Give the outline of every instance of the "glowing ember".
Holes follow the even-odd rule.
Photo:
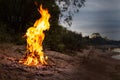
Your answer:
[[[46,65],[47,63],[46,61],[48,57],[44,55],[42,44],[43,41],[45,36],[43,31],[48,30],[49,30],[50,26],[49,22],[50,14],[49,15],[48,10],[42,9],[42,5],[41,5],[39,10],[38,8],[39,13],[41,14],[41,18],[39,19],[35,22],[33,27],[28,28],[27,33],[26,31],[27,43],[27,50],[28,54],[26,55],[24,59],[20,60],[19,62],[24,64],[27,65],[38,65],[43,64],[41,65]]]

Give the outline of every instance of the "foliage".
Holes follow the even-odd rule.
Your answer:
[[[80,49],[80,47],[82,44],[82,35],[71,31],[66,30],[66,32],[65,30],[62,38],[62,42],[65,44],[65,48],[71,50],[76,50]]]
[[[48,8],[51,14],[51,16],[52,16],[50,21],[54,24],[54,23],[58,24],[59,20],[59,17],[65,17],[65,19],[63,20],[69,24],[72,19],[73,14],[72,16],[72,11],[68,11],[71,6],[72,6],[76,9],[73,12],[76,11],[78,11],[80,7],[81,7],[85,0],[71,0],[73,1],[69,0],[0,0],[0,21],[5,22],[7,25],[8,26],[12,29],[13,29],[15,34],[21,32],[19,33],[23,32],[24,33],[29,26],[32,26],[31,22],[34,23],[34,21],[40,17],[38,12],[37,9],[41,3],[42,4],[45,5],[42,7],[47,8]],[[66,17],[64,16],[60,16],[63,15],[62,12],[65,12],[69,15],[66,15]],[[63,3],[66,3],[62,6],[64,7],[57,6]],[[59,4],[56,5],[56,3],[58,3],[59,1]],[[28,26],[25,25],[30,25]],[[66,7],[66,11],[65,9]]]
[[[0,35],[1,33],[0,38],[0,42],[4,42],[2,41],[9,42],[11,39],[12,41],[11,35],[9,35],[9,30],[6,25],[7,24],[1,23],[0,24]]]
[[[91,38],[95,38],[100,37],[102,36],[98,33],[92,33]]]
[[[90,39],[90,43],[93,45],[120,45],[120,41],[110,40],[105,37],[104,39],[100,34],[101,33],[93,33]]]
[[[43,6],[43,8],[47,8],[48,9],[50,14],[51,14],[50,23],[51,27],[50,30],[45,32],[46,34],[46,36],[44,42],[44,46],[49,48],[53,50],[62,51],[66,48],[64,47],[69,48],[66,46],[69,46],[68,43],[62,42],[62,41],[65,36],[63,38],[64,33],[67,37],[67,33],[64,32],[66,30],[61,26],[59,24],[59,18],[64,17],[66,16],[60,16],[64,14],[61,13],[64,12],[69,13],[66,18],[65,22],[69,23],[70,19],[71,21],[70,17],[72,18],[73,15],[70,14],[73,13],[67,10],[72,6],[76,7],[76,10],[74,10],[75,12],[78,11],[78,7],[80,8],[82,5],[84,1],[85,0],[72,0],[74,1],[68,0],[25,0],[27,1],[21,0],[11,0],[5,1],[7,0],[1,0],[0,3],[0,22],[2,22],[7,26],[5,27],[1,27],[0,29],[2,30],[3,28],[3,32],[0,34],[5,34],[0,36],[2,42],[6,40],[10,42],[15,42],[17,44],[24,44],[25,42],[25,41],[22,37],[25,33],[28,27],[32,26],[36,19],[40,18],[40,15],[38,11],[37,12],[37,8],[39,8],[39,5],[42,4]],[[62,3],[66,3],[63,6],[63,7],[57,6],[60,5]],[[72,38],[72,31],[70,34],[71,36],[68,38]],[[55,4],[58,3],[59,1],[59,4]],[[3,37],[6,36],[7,34],[7,37]],[[9,34],[10,36],[10,37],[8,36]],[[66,11],[65,9],[66,7]],[[68,17],[69,15],[69,19]],[[63,9],[64,8],[64,11]],[[74,39],[73,40],[74,42]]]
[[[60,14],[60,19],[59,17],[60,22],[61,22],[69,26],[73,25],[72,24],[72,16],[74,16],[74,12],[75,13],[79,12],[79,10],[84,4],[86,0],[56,0],[56,2],[58,5],[60,9],[61,13]]]
[[[50,48],[48,49],[64,52],[62,51],[73,50],[80,50],[80,48],[83,48],[88,45],[95,45],[114,44],[120,44],[120,41],[115,41],[106,39],[101,37],[102,36],[98,33],[93,33],[93,35],[98,35],[92,38],[89,38],[89,36],[83,37],[82,34],[70,31],[63,27],[64,26],[59,25],[59,20],[60,22],[62,17],[63,19],[63,21],[67,23],[69,26],[71,25],[72,17],[74,13],[78,12],[81,6],[84,5],[85,0],[6,0],[0,0],[0,42],[13,42],[17,44],[25,44],[25,39],[22,38],[22,37],[25,33],[28,27],[33,26],[33,24],[40,16],[39,11],[38,13],[37,8],[39,8],[39,5],[42,4],[43,6],[43,8],[47,8],[48,9],[50,14],[51,14],[50,23],[51,26],[49,31],[45,31],[46,36],[44,41],[43,44],[45,48]],[[57,6],[60,5],[62,6]]]

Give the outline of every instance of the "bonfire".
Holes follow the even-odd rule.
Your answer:
[[[26,53],[27,53],[24,58],[19,61],[19,62],[24,64],[27,65],[31,66],[33,65],[37,66],[35,65],[45,65],[49,64],[47,62],[48,57],[46,56],[45,55],[43,51],[43,48],[42,43],[44,39],[45,35],[44,32],[45,30],[49,30],[50,26],[49,22],[50,14],[49,14],[47,9],[43,9],[42,6],[42,4],[38,10],[41,15],[41,18],[37,20],[36,21],[32,27],[28,28],[26,34],[24,35],[28,38],[26,39],[27,43],[27,47],[26,45],[27,50]]]

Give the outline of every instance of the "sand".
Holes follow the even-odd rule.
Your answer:
[[[33,66],[28,66],[18,63],[18,60],[22,58],[23,57],[26,50],[25,47],[25,45],[16,45],[8,43],[3,43],[5,44],[0,44],[0,80],[120,80],[120,60],[115,59],[110,56],[116,55],[112,52],[113,51],[107,50],[98,49],[95,47],[90,48],[86,49],[82,49],[82,51],[81,52],[77,51],[74,51],[74,53],[68,53],[67,51],[67,54],[65,53],[56,52],[56,51],[45,50],[45,54],[49,57],[48,60],[49,65],[47,66],[37,66],[39,67]],[[71,55],[71,54],[75,54],[76,55]]]

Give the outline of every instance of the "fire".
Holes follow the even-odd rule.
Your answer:
[[[27,48],[26,46],[27,50],[27,53],[29,53],[25,56],[26,57],[18,62],[25,64],[26,65],[38,65],[43,64],[41,65],[45,65],[49,64],[45,61],[49,58],[48,57],[44,55],[42,44],[42,43],[44,39],[45,35],[43,31],[48,30],[49,30],[50,26],[49,22],[50,14],[49,14],[47,9],[43,9],[42,6],[41,4],[40,9],[38,9],[39,13],[41,14],[41,18],[37,20],[36,21],[34,24],[34,26],[29,28],[28,29],[26,33],[27,40],[26,38],[27,44]]]

